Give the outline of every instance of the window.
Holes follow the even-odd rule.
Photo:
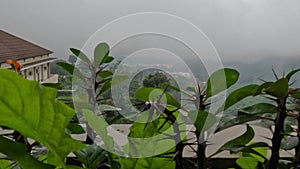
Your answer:
[[[32,76],[32,71],[29,71],[28,74],[30,76]]]
[[[47,70],[47,66],[44,66],[44,70]]]

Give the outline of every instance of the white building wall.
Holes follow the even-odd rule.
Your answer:
[[[25,66],[22,71],[22,76],[27,79],[30,80],[35,80],[41,82],[48,81],[50,77],[52,79],[51,81],[52,83],[55,82],[57,83],[57,76],[53,77],[55,76],[50,75],[50,64],[48,63],[43,64],[38,66],[34,65],[26,67],[26,64],[32,64],[35,62],[37,62],[47,58],[49,58],[49,56],[47,55],[42,55],[44,56],[39,56],[37,57],[24,59],[18,60],[19,63]],[[11,66],[6,63],[0,63],[0,68],[11,68]]]
[[[35,80],[34,77],[34,72],[33,68],[30,68],[26,70],[26,76],[28,80]]]
[[[49,67],[48,69],[48,64],[44,64],[45,65],[42,65],[43,79],[44,80],[48,79],[49,78],[48,75],[48,71]]]

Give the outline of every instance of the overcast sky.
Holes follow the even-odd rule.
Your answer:
[[[126,15],[141,12],[163,12],[172,14],[186,19],[197,26],[207,35],[214,45],[223,61],[245,61],[249,62],[252,58],[259,60],[265,57],[293,57],[295,58],[300,56],[300,0],[208,0],[204,1],[198,0],[153,0],[149,1],[137,0],[44,0],[0,0],[0,28],[31,41],[41,45],[55,52],[54,56],[65,57],[69,55],[68,49],[71,47],[81,48],[90,36],[96,31],[104,25],[113,20]]]

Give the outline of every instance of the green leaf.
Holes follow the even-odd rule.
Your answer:
[[[109,151],[109,150],[113,150],[114,146],[114,142],[112,137],[107,135],[107,129],[109,125],[107,123],[103,118],[99,117],[92,112],[92,111],[86,109],[82,109],[84,118],[87,120],[87,121],[89,125],[100,137],[104,143],[104,145],[105,149]]]
[[[188,114],[189,118],[193,121],[195,126],[197,130],[201,132],[204,129],[208,129],[214,125],[217,121],[215,116],[205,111],[201,111],[194,110],[196,111],[190,111]]]
[[[234,139],[229,141],[219,148],[215,154],[216,154],[225,150],[229,150],[231,152],[236,152],[243,149],[246,145],[247,144],[253,139],[254,135],[254,131],[251,126],[247,125],[247,129],[245,133],[244,133],[240,136]]]
[[[119,111],[122,109],[106,104],[100,104],[98,107],[100,111],[100,112],[113,111]]]
[[[94,64],[97,68],[98,67],[105,61],[106,57],[108,57],[109,52],[109,48],[108,44],[104,43],[101,43],[97,45],[94,51]]]
[[[76,123],[69,123],[67,127],[67,128],[71,133],[72,134],[81,134],[85,133],[85,131],[82,127],[82,126]]]
[[[100,77],[102,78],[106,78],[111,76],[114,74],[110,71],[108,71],[104,70],[106,71],[101,71],[99,74]]]
[[[210,97],[219,93],[227,89],[231,86],[236,83],[239,77],[239,72],[233,69],[225,68],[223,69],[221,69],[213,73],[209,78],[207,82],[207,88],[206,95],[206,99],[210,98]]]
[[[172,89],[172,90],[180,92],[181,90],[178,88],[174,86],[170,85],[166,83],[160,83],[159,86],[160,88],[165,89],[165,88]]]
[[[256,92],[259,86],[254,84],[252,84],[240,88],[236,90],[229,94],[229,95],[226,99],[225,104],[222,106],[220,111],[221,111],[223,107],[225,111],[226,110],[243,99],[250,96],[253,96]]]
[[[239,151],[234,152],[234,153],[243,152],[243,155],[249,155],[257,159],[258,161],[263,162],[266,160],[267,151],[267,147],[269,147],[270,146],[266,143],[262,142],[254,142],[256,143],[251,143],[243,148]]]
[[[178,88],[174,86],[170,85],[166,83],[160,83],[159,86],[160,88],[165,89],[167,86],[169,90],[170,89],[171,89],[177,92],[180,92],[188,96],[193,96],[191,94],[184,90]],[[194,93],[195,93],[195,92],[194,88],[191,87],[189,88],[192,88]]]
[[[118,76],[113,76],[113,78],[111,83],[113,83],[111,85],[113,86],[123,82],[128,79],[128,76],[124,75],[116,75]]]
[[[57,62],[56,64],[61,67],[65,70],[71,75],[73,74],[74,70],[74,65],[68,64],[70,63],[62,62]]]
[[[0,160],[0,169],[11,169],[10,165],[11,167],[11,164],[9,160],[1,159]]]
[[[268,115],[271,114],[275,115],[277,112],[277,107],[271,104],[267,103],[259,103],[241,109],[238,111],[238,115],[234,119],[228,120],[222,123],[222,120],[218,128],[217,132],[233,126],[246,123],[251,121],[260,120],[261,120],[260,116]]]
[[[260,116],[269,115],[269,114],[274,115],[277,113],[277,107],[271,104],[267,103],[259,103],[241,109],[238,111],[238,115],[234,119],[228,120],[227,120],[224,122],[223,123],[221,122],[218,128],[217,132],[233,126],[246,123],[251,121],[260,120],[261,120]]]
[[[102,86],[102,87],[98,93],[98,95],[100,95],[106,91],[107,91],[111,89],[111,79],[109,79],[106,81],[105,82]]]
[[[260,94],[267,88],[272,84],[274,83],[272,82],[265,82],[259,86],[255,94],[253,95],[256,96]]]
[[[84,79],[84,77],[80,71],[76,68],[75,67],[75,66],[65,62],[60,62],[56,63],[56,64],[61,67],[65,70],[71,75],[78,77],[82,79]]]
[[[282,140],[281,144],[281,148],[284,150],[291,150],[295,148],[298,144],[298,138],[296,137],[287,137],[287,138]]]
[[[128,151],[129,156],[134,157],[149,157],[158,158],[153,155],[161,156],[158,154],[164,154],[168,152],[174,151],[175,143],[174,136],[178,137],[178,140],[183,140],[186,136],[186,127],[182,118],[178,111],[173,113],[174,117],[179,125],[179,133],[175,133],[173,124],[169,122],[165,123],[166,117],[162,118],[152,118],[152,121],[148,122],[149,120],[149,114],[146,110],[145,113],[143,113],[137,117],[137,121],[145,122],[146,123],[134,122],[130,128],[130,132],[128,136],[130,138],[135,138],[133,139],[129,139],[128,143],[122,148]],[[168,163],[173,166],[173,163],[170,164],[168,161],[164,161],[164,163]],[[164,111],[170,110],[168,106]],[[152,168],[152,163],[148,165]],[[132,159],[133,161],[138,160],[136,159]],[[170,160],[169,158],[165,160]],[[139,168],[144,168],[143,166]],[[138,168],[138,166],[135,167]]]
[[[190,87],[190,86],[186,88],[186,90],[191,92],[196,93],[196,91],[194,87]]]
[[[295,74],[300,71],[300,69],[295,69],[297,70],[294,70],[288,73],[286,77],[287,80],[290,81],[291,77]]]
[[[0,126],[6,126],[16,130],[26,137],[32,138],[33,139],[47,147],[54,155],[61,165],[65,167],[64,159],[69,153],[80,149],[83,147],[81,143],[73,139],[69,135],[65,133],[65,129],[71,119],[75,114],[74,110],[55,99],[56,95],[55,89],[45,87],[34,81],[30,81],[23,78],[9,70],[0,70],[0,113]]]
[[[241,109],[238,111],[248,114],[254,114],[256,115],[268,113],[276,114],[277,112],[277,107],[272,104],[266,103],[257,103],[259,104],[255,104]]]
[[[38,168],[49,169],[53,169],[56,167],[51,165],[45,164],[39,161],[33,157],[27,152],[27,148],[25,144],[24,144],[7,139],[1,136],[0,137],[0,152],[7,155],[7,156],[11,158],[18,163],[19,166],[26,169],[27,168],[35,168],[40,169]]]
[[[300,100],[300,92],[295,93],[291,94],[291,96],[298,100]]]
[[[218,132],[231,127],[242,124],[253,121],[261,119],[257,117],[258,116],[247,114],[239,114],[238,116],[233,119],[227,120],[226,121],[222,123],[222,122],[220,123],[218,129],[214,132]]]
[[[74,152],[74,153],[79,160],[83,163],[86,168],[91,169],[97,169],[98,165],[101,163],[108,163],[104,160],[107,160],[108,156],[108,152],[103,149],[100,147],[96,145],[88,145],[85,149]]]
[[[250,157],[242,157],[238,159],[237,158],[236,163],[243,169],[255,169],[259,162],[256,158]]]
[[[259,143],[263,145],[252,148],[256,153],[250,153],[250,155],[257,159],[262,163],[266,160],[267,154],[267,147],[269,147],[267,143],[259,142],[258,143],[259,145]],[[250,147],[252,145],[251,143]],[[253,143],[256,144],[257,144],[257,143]]]
[[[167,103],[165,104],[171,105],[176,107],[180,107],[180,103],[178,103],[176,99],[170,94],[167,92],[163,93],[163,91],[164,90],[153,88],[141,88],[136,91],[135,96],[138,99],[144,101],[158,101],[158,100],[162,94],[164,95],[163,96],[161,100],[162,103]]]
[[[115,59],[111,56],[109,56],[105,57],[105,59],[103,61],[103,63],[109,63],[113,61]]]
[[[90,64],[90,60],[84,53],[79,50],[74,48],[70,48],[70,50],[73,54],[79,58],[84,62]]]
[[[62,87],[60,83],[42,83],[42,85],[46,87],[50,87],[56,89],[62,89]]]
[[[266,93],[275,97],[281,99],[285,98],[288,94],[289,87],[288,80],[289,79],[283,78],[275,82],[270,85],[265,91]]]

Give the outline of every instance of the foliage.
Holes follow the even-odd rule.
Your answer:
[[[0,109],[1,113],[0,116],[0,125],[8,127],[16,130],[26,137],[31,138],[44,145],[49,149],[49,155],[48,160],[50,164],[57,164],[64,168],[68,167],[64,164],[64,160],[68,154],[82,148],[81,144],[70,137],[65,131],[65,129],[75,112],[65,105],[55,99],[56,93],[54,89],[44,87],[38,84],[38,82],[30,81],[26,80],[9,70],[0,70],[0,92],[1,104]],[[20,152],[24,152],[24,147],[20,146]],[[50,154],[54,158],[50,160]],[[23,162],[17,159],[15,161]],[[4,137],[1,141],[5,141]]]
[[[73,102],[70,98],[57,97],[57,90],[62,86],[50,84],[41,85],[36,82],[26,80],[10,70],[0,70],[0,124],[1,128],[13,129],[13,134],[0,135],[0,152],[6,156],[0,160],[0,168],[13,168],[15,163],[20,168],[46,169],[55,168],[86,168],[90,169],[105,168],[119,169],[162,168],[183,169],[183,151],[186,146],[194,148],[197,163],[194,165],[199,169],[206,169],[210,167],[211,158],[224,151],[228,151],[232,154],[239,154],[236,164],[242,168],[249,169],[260,167],[274,169],[283,166],[280,156],[280,151],[295,150],[294,159],[285,162],[296,169],[300,164],[300,115],[300,88],[292,87],[294,76],[300,69],[296,69],[281,77],[274,73],[276,80],[263,82],[262,84],[249,84],[236,89],[228,94],[227,93],[238,81],[240,75],[238,71],[230,68],[223,68],[212,73],[205,83],[198,83],[185,89],[179,89],[175,81],[163,72],[148,75],[143,82],[133,81],[129,91],[131,98],[142,104],[141,114],[135,118],[142,120],[146,123],[135,122],[130,126],[129,138],[150,138],[156,136],[160,136],[159,140],[129,140],[127,144],[120,148],[108,133],[109,124],[106,120],[118,119],[119,108],[115,107],[109,94],[113,81],[113,71],[107,68],[114,59],[110,54],[109,46],[102,42],[95,48],[92,60],[78,49],[70,48],[73,55],[69,58],[70,63],[60,62],[56,64],[64,69],[69,80],[76,79],[80,81],[84,87],[84,92],[88,98],[88,103],[82,105],[79,110],[86,121],[86,129],[80,125],[74,110],[59,100],[65,101],[69,99],[71,107]],[[208,132],[219,132],[234,126],[246,124],[246,132],[226,142],[210,156],[206,158],[206,149],[208,142]],[[272,131],[271,145],[264,142],[252,142],[256,131],[251,127],[255,121],[260,123]],[[235,105],[245,98],[257,98],[265,97],[268,101],[260,100],[256,103],[245,103],[242,108],[236,110]],[[187,122],[194,126],[194,138],[189,140],[185,136]],[[135,158],[118,157],[108,151],[117,149],[118,151],[129,150],[127,155]],[[236,111],[238,112],[229,120],[220,119],[221,112]],[[72,138],[71,134],[85,134],[87,138],[84,144]],[[72,165],[66,162],[70,153],[75,154],[75,159],[80,162],[76,165]],[[102,143],[101,147],[93,144],[97,134],[101,139]],[[46,151],[36,152],[40,146]],[[271,156],[267,156],[267,150],[271,150]],[[168,147],[164,152],[160,152],[161,148]],[[119,82],[125,77],[117,77]],[[145,150],[139,153],[135,150]],[[158,155],[148,157],[153,153]],[[215,110],[210,108],[218,106]],[[224,96],[225,100],[219,99]],[[76,61],[79,66],[75,66]],[[82,71],[84,67],[87,71]]]

